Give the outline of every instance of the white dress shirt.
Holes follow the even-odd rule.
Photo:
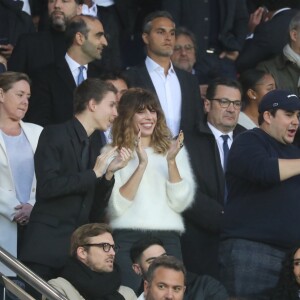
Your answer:
[[[77,86],[77,81],[79,73],[79,68],[81,65],[75,61],[66,53],[65,57],[67,64],[68,64],[72,74],[75,82]],[[87,79],[87,70],[88,66],[86,63],[85,68],[83,71],[83,75],[84,79]]]
[[[167,124],[172,133],[173,136],[177,136],[179,132],[180,128],[181,114],[181,105],[182,101],[181,96],[181,89],[179,81],[173,67],[172,62],[166,76],[164,73],[164,68],[158,64],[149,57],[147,57],[145,63],[147,69],[152,81],[159,99],[160,103],[165,115]]]

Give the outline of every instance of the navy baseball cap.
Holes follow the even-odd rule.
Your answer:
[[[296,95],[289,91],[285,90],[273,90],[264,95],[259,105],[258,109],[259,113],[273,109],[282,109],[287,111],[291,111],[300,110],[300,100],[297,95]]]

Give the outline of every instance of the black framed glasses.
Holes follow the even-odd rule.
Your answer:
[[[102,248],[104,252],[109,252],[111,248],[116,252],[114,253],[117,253],[119,249],[119,246],[117,245],[112,245],[108,243],[90,243],[82,245],[83,247],[86,246],[90,247],[93,246],[97,247]]]
[[[242,101],[240,100],[233,100],[233,101],[226,98],[217,98],[213,99],[209,99],[212,100],[218,101],[222,109],[223,108],[227,108],[231,105],[229,104],[233,104],[234,108],[236,109],[240,109],[242,105]]]

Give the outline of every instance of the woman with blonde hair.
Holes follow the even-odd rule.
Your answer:
[[[131,245],[137,240],[149,235],[154,235],[162,240],[169,255],[174,255],[181,259],[180,234],[185,230],[181,214],[193,201],[195,190],[195,184],[187,152],[183,146],[183,132],[181,132],[176,140],[172,140],[170,131],[167,126],[163,112],[155,95],[149,91],[138,88],[133,88],[124,93],[119,104],[118,111],[119,116],[114,122],[112,130],[113,141],[111,146],[125,147],[133,150],[132,158],[125,168],[115,173],[115,183],[108,207],[109,222],[114,232],[115,242],[121,247],[117,259],[123,273],[123,284],[135,289],[139,287],[140,281],[131,269],[131,263],[129,253]]]
[[[36,181],[34,170],[34,155],[42,127],[34,124],[22,122],[22,120],[28,108],[28,103],[30,95],[30,81],[27,75],[23,73],[10,72],[0,73],[0,246],[17,258],[17,251],[20,247],[24,230],[29,219],[32,208],[35,203]],[[14,276],[15,274],[0,263],[0,272],[8,276]]]

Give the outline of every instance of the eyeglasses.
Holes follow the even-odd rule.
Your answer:
[[[96,243],[92,244],[86,244],[82,245],[82,247],[87,246],[91,247],[92,246],[98,247],[103,249],[104,252],[109,252],[111,248],[116,252],[114,253],[117,253],[119,249],[119,246],[117,245],[112,245],[108,243]]]
[[[174,47],[174,51],[178,52],[183,50],[183,49],[187,52],[191,52],[194,48],[195,47],[189,44],[187,44],[183,46],[179,45],[175,45]]]
[[[233,105],[235,109],[240,109],[242,104],[243,103],[239,100],[236,100],[232,101],[226,98],[222,98],[218,99],[209,99],[212,100],[218,101],[222,109],[223,108],[227,108],[231,105],[229,104],[233,104]]]

